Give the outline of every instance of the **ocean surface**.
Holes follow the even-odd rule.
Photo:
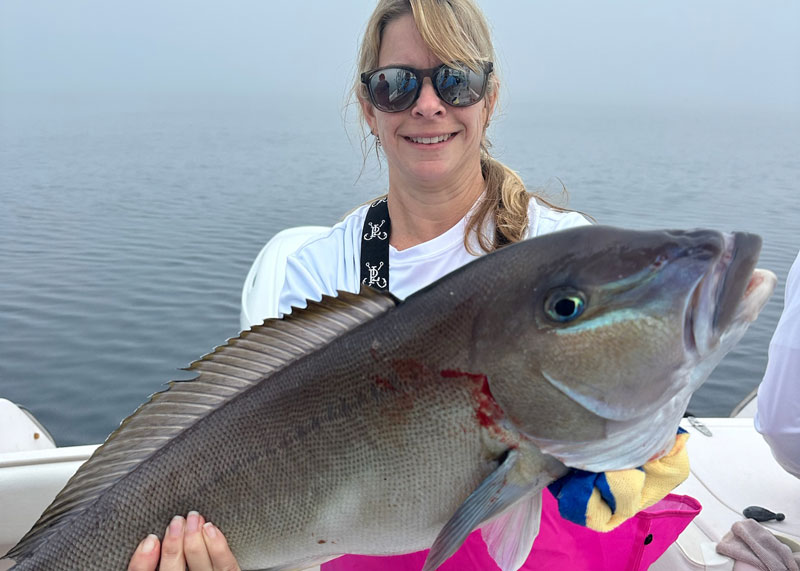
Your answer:
[[[180,369],[237,333],[241,285],[251,263],[264,243],[276,232],[292,225],[333,224],[353,207],[386,190],[386,175],[371,155],[364,164],[352,108],[343,120],[339,105],[280,106],[260,99],[202,100],[174,96],[127,103],[79,95],[65,98],[0,99],[0,395],[29,408],[63,445],[100,442],[145,399],[171,379],[189,377]],[[768,110],[571,107],[515,102],[494,119],[491,131],[496,156],[521,173],[528,186],[559,198],[564,183],[571,207],[593,215],[601,223],[637,228],[698,227],[756,232],[765,240],[760,264],[780,277],[776,294],[737,348],[725,358],[689,406],[696,415],[725,415],[758,384],[765,368],[768,344],[782,308],[785,276],[800,247],[800,117]]]

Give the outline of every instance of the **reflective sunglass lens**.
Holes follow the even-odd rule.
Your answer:
[[[482,71],[477,73],[467,68],[462,69],[460,68],[444,67],[437,75],[436,79],[438,91],[442,99],[449,104],[455,106],[467,106],[475,103],[482,97],[483,75]]]
[[[400,111],[409,107],[414,101],[418,87],[418,79],[412,72],[399,68],[388,68],[373,74],[370,80],[369,87],[373,102],[379,109],[386,111]]]

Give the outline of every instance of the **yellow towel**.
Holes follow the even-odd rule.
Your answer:
[[[636,469],[594,473],[576,470],[552,484],[550,488],[558,501],[560,514],[571,521],[598,531],[610,531],[640,511],[658,502],[689,476],[689,463],[686,444],[689,434],[679,429],[674,447],[669,453]]]

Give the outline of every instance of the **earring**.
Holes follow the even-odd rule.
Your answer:
[[[378,134],[375,134],[376,142],[376,144],[379,148],[381,145],[381,143],[380,138]]]

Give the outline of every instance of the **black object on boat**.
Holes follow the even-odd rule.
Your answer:
[[[776,513],[759,506],[749,506],[743,510],[743,515],[747,518],[760,522],[764,522],[774,520],[779,521],[783,521],[786,516],[782,513]]]

